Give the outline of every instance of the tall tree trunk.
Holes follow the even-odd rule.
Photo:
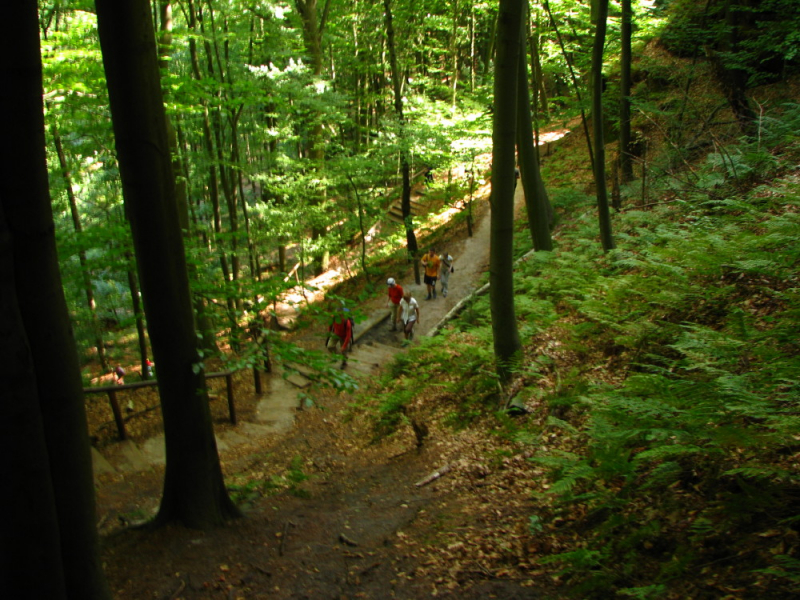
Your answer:
[[[322,18],[318,19],[317,9],[318,5],[317,0],[295,0],[295,5],[303,23],[304,42],[307,54],[310,60],[312,72],[315,77],[321,77],[323,60],[322,54],[321,39],[329,4],[325,5]],[[313,115],[308,144],[308,157],[316,169],[321,170],[325,159],[323,129],[320,115]],[[329,269],[329,254],[327,250],[317,254],[314,258],[314,272],[318,275]],[[315,223],[312,227],[312,237],[316,241],[325,235],[325,228]],[[313,200],[313,204],[323,204],[325,200],[325,191],[321,189]]]
[[[500,0],[497,30],[497,50],[495,60],[493,142],[490,249],[490,299],[495,356],[498,374],[503,382],[510,380],[515,363],[520,359],[521,346],[514,307],[513,261],[515,166],[515,150],[517,106],[518,62],[520,58],[520,37],[523,12],[523,0]]]
[[[620,176],[623,183],[633,181],[633,166],[631,150],[631,110],[630,106],[631,84],[631,61],[632,13],[631,0],[621,0],[621,9],[622,13],[621,26],[620,82],[620,114],[619,118],[620,134],[619,138]]]
[[[59,269],[48,181],[37,2],[19,1],[5,6],[4,16],[11,25],[0,40],[0,138],[6,143],[0,144],[0,267],[3,292],[0,296],[2,371],[0,378],[0,437],[4,458],[0,473],[5,486],[0,501],[8,526],[0,537],[0,596],[11,598],[54,598],[103,600],[111,598],[99,558],[92,466],[77,348],[71,328]]]
[[[737,59],[736,55],[741,49],[741,30],[748,26],[753,26],[752,20],[756,18],[752,11],[744,10],[741,4],[747,4],[733,0],[724,0],[723,6],[725,23],[725,28],[719,43],[719,48],[711,51],[711,61],[715,68],[716,74],[731,109],[742,133],[748,136],[754,135],[756,115],[749,103],[746,93],[749,76],[745,67],[740,65],[741,59]],[[725,55],[732,56],[726,63]]]
[[[244,226],[245,240],[248,251],[248,261],[251,277],[255,281],[260,280],[260,274],[256,266],[256,253],[255,246],[251,238],[250,223],[247,201],[244,188],[244,179],[243,170],[240,166],[236,173],[237,179],[237,185],[242,212]],[[238,117],[232,122],[232,160],[238,165],[242,159],[239,152],[238,133]]]
[[[394,95],[395,112],[397,117],[400,129],[400,157],[402,181],[402,192],[401,209],[405,227],[408,253],[414,268],[415,283],[419,286],[420,280],[419,262],[417,259],[418,247],[413,225],[410,200],[411,194],[410,171],[408,152],[405,146],[405,121],[402,104],[401,76],[396,55],[395,38],[391,8],[391,0],[384,0],[386,30]]]
[[[207,307],[207,300],[201,293],[193,293],[193,304],[195,313],[196,325],[201,337],[201,347],[205,355],[215,355],[219,349],[217,345],[216,333],[210,313]],[[190,215],[188,198],[182,204],[179,197],[178,204],[180,229],[184,232],[184,237],[188,240],[190,229]],[[185,157],[187,151],[180,128],[177,128],[179,147]],[[197,281],[196,267],[190,262],[187,266],[189,271],[190,281]],[[189,176],[186,164],[182,160],[181,165],[184,178],[188,181]]]
[[[457,98],[457,90],[459,78],[459,63],[458,42],[457,38],[458,34],[458,18],[460,14],[458,0],[453,0],[452,15],[451,48],[451,52],[453,64],[452,99],[452,109],[455,113]]]
[[[101,369],[105,372],[108,368],[102,334],[102,329],[97,314],[93,288],[87,264],[86,251],[82,247],[78,253],[87,305],[91,316],[92,330],[95,334],[95,345]],[[65,180],[65,186],[67,193],[74,230],[80,240],[82,234],[82,226],[76,198],[71,181],[71,175],[58,128],[54,123],[51,127],[51,131],[62,174]]]
[[[533,98],[532,104],[534,111],[541,110],[544,115],[548,115],[549,113],[547,93],[542,70],[539,46],[539,34],[540,24],[537,12],[537,21],[535,27],[529,30],[529,44],[531,51],[531,71]]]
[[[476,44],[476,34],[475,27],[476,29],[475,8],[474,3],[471,3],[470,8],[469,34],[470,38],[470,92],[474,92],[476,81],[476,69],[477,65]]]
[[[518,61],[517,104],[517,143],[521,176],[527,209],[529,226],[535,250],[551,251],[553,248],[549,225],[548,196],[541,174],[537,150],[534,144],[534,133],[530,111],[530,99],[528,91],[528,79],[525,47],[526,37],[520,34],[520,57]]]
[[[216,236],[214,244],[219,254],[220,266],[225,284],[225,294],[228,318],[232,328],[235,321],[235,305],[232,297],[227,291],[228,284],[231,280],[231,274],[228,264],[225,245],[221,243],[220,236],[222,232],[222,220],[220,206],[219,182],[215,160],[216,153],[211,130],[211,124],[208,107],[208,103],[203,100],[203,117],[202,121],[203,139],[209,164],[208,178],[209,193],[213,214],[213,225]],[[198,31],[197,13],[193,0],[188,0],[188,29],[195,34],[189,39],[190,58],[193,75],[197,81],[202,81],[204,77],[201,71],[196,42]],[[213,78],[214,74],[212,55],[209,44],[205,44],[206,54],[208,62],[209,73]],[[210,337],[204,334],[204,349],[210,350],[216,347],[216,343],[209,347]],[[199,304],[207,305],[204,300]]]
[[[133,311],[136,325],[142,378],[147,380],[149,371],[147,368],[148,352],[146,330],[144,312],[142,308],[138,283],[135,271],[136,268],[134,256],[128,251],[125,252],[128,264],[127,271],[127,275]]]
[[[603,125],[602,95],[603,91],[603,60],[607,18],[608,12],[608,0],[596,0],[597,18],[592,61],[592,91],[593,95],[592,110],[592,117],[595,149],[594,176],[596,188],[600,233],[603,249],[607,251],[616,248],[612,234],[608,196],[605,171],[605,151]]]
[[[99,34],[106,76],[126,211],[131,227],[154,357],[159,370],[158,382],[164,425],[167,460],[163,494],[156,524],[179,522],[189,527],[206,528],[221,524],[227,519],[239,515],[225,488],[213,430],[204,373],[198,350],[182,236],[180,230],[171,160],[156,57],[156,46],[148,0],[96,0]]]

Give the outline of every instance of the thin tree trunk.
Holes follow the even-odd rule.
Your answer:
[[[322,75],[322,56],[321,37],[324,27],[328,9],[328,3],[324,6],[322,19],[318,19],[317,10],[317,0],[295,0],[295,4],[302,21],[305,48],[310,61],[312,72],[316,78]],[[314,115],[310,128],[308,147],[308,156],[316,169],[322,169],[325,158],[323,138],[323,129],[320,115]],[[314,271],[318,276],[329,269],[329,254],[326,250],[317,254],[314,258]],[[325,228],[315,224],[312,228],[312,239],[317,240],[325,235]],[[313,199],[314,204],[325,204],[325,191],[321,190]]]
[[[549,113],[547,93],[542,70],[539,46],[539,19],[537,14],[537,19],[536,28],[530,31],[529,43],[531,50],[531,72],[533,96],[533,105],[534,111],[541,110],[546,117]]]
[[[588,122],[586,117],[579,85],[570,59],[567,53],[557,24],[552,14],[548,0],[543,0],[543,5],[547,12],[554,30],[565,61],[568,67],[575,92],[580,106],[581,112],[582,123],[587,143],[587,148],[592,169],[594,170],[595,166],[595,159],[593,154],[591,138],[589,133]]]
[[[631,82],[631,58],[632,14],[631,0],[621,0],[622,17],[621,22],[620,86],[620,109],[619,166],[619,173],[623,184],[633,180],[633,167],[631,149],[631,112],[630,108]]]
[[[218,250],[221,269],[226,288],[232,279],[228,263],[225,246],[220,242],[219,237],[222,232],[222,220],[219,199],[219,181],[214,159],[216,153],[212,135],[212,131],[207,102],[203,101],[203,138],[209,163],[209,194],[212,205],[214,229],[217,237],[214,242]],[[204,78],[201,72],[195,39],[193,35],[189,43],[192,72],[199,82]],[[189,14],[189,29],[197,35],[198,29],[197,13],[194,6],[193,0],[188,0]],[[225,294],[228,318],[232,328],[235,321],[235,305],[233,299],[226,289]],[[210,76],[214,76],[212,55],[210,45],[204,43]]]
[[[520,34],[520,57],[518,61],[517,132],[517,143],[521,176],[527,209],[529,227],[535,249],[549,251],[553,249],[552,241],[550,233],[548,208],[549,198],[541,175],[537,151],[534,142],[534,134],[530,111],[530,100],[528,90],[527,62],[525,58],[525,36]]]
[[[451,52],[453,64],[452,100],[452,110],[455,111],[457,98],[457,89],[459,77],[459,63],[457,39],[458,29],[458,25],[459,7],[458,0],[453,0],[452,15],[451,48]]]
[[[470,39],[470,92],[474,92],[476,81],[476,65],[477,59],[475,45],[476,47],[475,16],[475,8],[474,3],[472,3],[470,9],[469,33]]]
[[[602,96],[603,90],[603,59],[608,8],[608,0],[597,0],[597,19],[593,53],[592,83],[593,99],[592,117],[595,147],[594,176],[596,187],[600,233],[603,249],[607,251],[616,248],[612,234],[605,170],[605,152],[603,126]]]
[[[128,262],[127,275],[133,311],[135,318],[141,367],[142,378],[147,379],[148,370],[147,368],[148,352],[146,330],[138,283],[135,271],[136,266],[134,258],[130,252],[126,252],[126,257]]]
[[[415,284],[420,285],[420,276],[419,263],[417,259],[418,247],[413,225],[410,202],[411,190],[408,153],[402,140],[405,136],[405,121],[402,104],[401,77],[396,55],[395,40],[391,8],[391,0],[384,0],[386,30],[387,34],[387,43],[390,56],[390,64],[394,95],[395,112],[399,123],[401,142],[400,161],[402,180],[402,192],[401,209],[405,226],[408,254],[414,268]]]
[[[79,261],[87,304],[90,314],[92,326],[92,330],[95,334],[95,345],[100,366],[103,372],[108,371],[108,365],[106,357],[101,325],[98,318],[92,283],[87,264],[86,252],[81,248],[78,253]],[[72,185],[71,176],[61,139],[57,126],[54,123],[51,127],[51,131],[62,174],[65,180],[65,186],[68,198],[74,230],[79,239],[82,235],[82,226],[76,198]]]

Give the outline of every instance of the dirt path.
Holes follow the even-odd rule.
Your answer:
[[[132,441],[120,442],[104,448],[102,453],[93,448],[93,459],[97,484],[109,492],[109,496],[101,495],[100,518],[104,525],[115,527],[117,517],[125,522],[141,520],[152,515],[157,508],[158,486],[149,486],[150,498],[143,497],[121,506],[119,500],[126,497],[126,489],[138,474],[145,478],[162,469],[165,463],[165,450],[163,434],[158,434],[138,444]],[[476,289],[488,267],[490,239],[490,212],[487,204],[476,209],[478,217],[472,236],[437,244],[437,254],[446,252],[454,256],[455,273],[450,276],[448,296],[426,301],[426,286],[413,283],[413,266],[408,266],[404,274],[391,273],[405,289],[410,289],[420,305],[420,322],[416,335],[427,335],[457,303]],[[264,379],[265,393],[257,399],[257,406],[252,420],[217,432],[217,444],[221,456],[236,456],[247,451],[249,446],[267,439],[278,439],[293,428],[301,396],[310,388],[310,382],[301,375],[293,375],[285,379],[279,371],[271,377]],[[385,296],[381,293],[361,307],[370,318],[357,324],[356,330],[361,336],[350,357],[348,373],[357,378],[374,376],[386,362],[402,351],[403,333],[390,331]],[[518,207],[525,201],[520,185],[514,200]],[[306,338],[320,339],[321,333],[306,334]],[[102,502],[108,497],[111,503]]]
[[[523,582],[482,575],[483,565],[461,565],[451,577],[437,568],[440,557],[426,545],[449,531],[463,531],[475,527],[460,490],[442,479],[423,486],[415,484],[444,466],[454,452],[452,439],[429,438],[420,448],[410,430],[378,444],[370,444],[369,424],[348,416],[348,397],[314,392],[317,409],[297,411],[299,388],[275,376],[259,406],[255,423],[245,423],[217,439],[227,482],[238,489],[237,501],[244,507],[247,517],[218,530],[200,532],[173,527],[153,533],[123,528],[130,522],[145,519],[155,513],[161,489],[162,465],[145,447],[136,450],[145,456],[140,468],[114,474],[97,490],[105,567],[117,600],[149,598],[217,599],[222,598],[252,599],[425,598],[544,598]],[[487,210],[477,225],[473,237],[439,246],[457,259],[448,297],[424,302],[425,286],[409,285],[421,304],[421,333],[428,333],[456,303],[476,288],[488,262],[490,221]],[[389,332],[387,322],[380,322],[357,345],[348,370],[357,377],[369,377],[400,348],[402,334]],[[382,312],[386,299],[381,296],[366,304],[365,311]],[[492,519],[517,509],[491,509]],[[404,286],[411,276],[395,275]],[[507,518],[524,521],[524,517],[508,514]],[[478,453],[469,439],[466,446]]]

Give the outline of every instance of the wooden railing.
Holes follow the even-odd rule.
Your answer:
[[[117,397],[117,393],[122,391],[157,386],[157,380],[132,383],[83,388],[84,394],[97,394],[104,393],[108,395],[115,423],[121,440],[129,439],[125,427],[125,421]],[[205,375],[206,380],[225,377],[228,408],[231,423],[237,425],[233,383],[233,376],[237,370],[209,373]],[[254,375],[255,393],[258,394],[262,393],[261,379],[259,370],[254,368],[253,371]]]

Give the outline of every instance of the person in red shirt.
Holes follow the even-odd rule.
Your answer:
[[[397,324],[400,318],[400,301],[402,300],[404,293],[403,288],[392,278],[387,279],[388,293],[388,299],[387,304],[391,309],[390,320],[391,318],[391,331],[397,331]]]
[[[340,313],[335,315],[328,331],[328,337],[326,341],[326,346],[329,352],[334,353],[340,348],[342,356],[342,361],[341,368],[344,369],[347,364],[347,357],[346,353],[351,350],[353,338],[353,321],[347,308],[342,308]]]

